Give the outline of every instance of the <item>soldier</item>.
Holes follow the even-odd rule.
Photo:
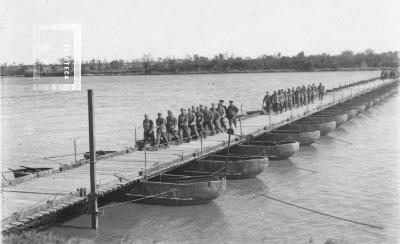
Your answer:
[[[283,101],[282,96],[280,89],[277,94],[277,104],[278,110],[281,114],[283,110],[282,101],[282,99]]]
[[[287,111],[288,105],[288,103],[287,94],[285,90],[281,89],[282,99],[282,106],[284,111]]]
[[[290,110],[292,107],[292,96],[290,88],[288,88],[287,91],[287,108]]]
[[[171,141],[175,139],[180,143],[180,139],[177,128],[177,121],[176,116],[175,118],[173,114],[169,109],[168,111],[168,115],[166,121],[167,119],[167,132],[171,137]]]
[[[192,106],[192,109],[188,108],[188,122],[190,130],[194,135],[195,136],[194,138],[198,139],[199,137],[198,131],[196,123],[196,117],[194,109],[194,106]]]
[[[277,104],[278,96],[276,91],[275,90],[271,98],[272,102],[272,106],[275,113],[278,113],[278,106]]]
[[[203,113],[203,117],[204,115],[204,110],[203,105],[200,104],[199,107],[199,111]]]
[[[267,91],[265,96],[263,100],[263,107],[262,111],[266,114],[270,114],[271,98],[268,92],[269,91]],[[229,107],[228,108],[229,110]]]
[[[144,142],[146,143],[150,141],[151,145],[154,145],[155,141],[154,130],[154,125],[152,120],[150,120],[148,114],[145,114],[145,119],[143,120],[144,138]]]
[[[166,134],[166,120],[162,117],[162,113],[158,113],[158,117],[156,121],[157,131],[157,147],[159,147],[161,138],[162,136],[165,141],[166,141],[166,145],[167,147],[169,146],[169,142],[168,138]]]
[[[229,101],[230,105],[228,107],[228,111],[227,116],[229,120],[229,125],[231,129],[232,127],[232,123],[233,123],[236,129],[236,120],[238,112],[238,108],[234,105],[233,106],[233,101]]]
[[[323,98],[324,92],[324,88],[321,82],[318,86],[318,95],[320,100],[324,99]]]
[[[181,108],[181,113],[178,118],[178,125],[180,137],[181,141],[183,141],[184,137],[184,132],[190,141],[190,135],[191,135],[188,122],[188,117],[186,113],[185,109]]]
[[[198,106],[196,109],[196,124],[201,138],[202,137],[206,138],[206,131],[205,131],[203,126],[204,122],[204,114],[200,109]]]
[[[294,87],[292,87],[291,92],[292,99],[291,97],[292,105],[292,107],[293,109],[296,102],[295,91]]]
[[[213,124],[217,133],[219,132],[223,133],[223,129],[222,131],[220,121],[221,117],[215,106],[215,105],[213,102],[211,110],[213,114]]]
[[[296,90],[297,95],[296,102],[297,102],[297,106],[300,107],[302,106],[302,101],[301,90],[299,86],[296,88],[297,92]]]
[[[204,111],[204,123],[203,123],[206,134],[208,129],[211,133],[211,135],[214,135],[215,133],[214,125],[213,124],[214,116],[212,111],[207,108],[209,107],[205,106]]]
[[[317,91],[315,84],[313,83],[311,87],[312,88],[311,91],[311,99],[312,103],[314,103],[316,96],[316,89]]]
[[[221,102],[220,104],[219,102],[217,110],[220,115],[220,123],[222,127],[221,127],[225,132],[228,128],[227,122],[228,122],[226,118],[226,110]]]

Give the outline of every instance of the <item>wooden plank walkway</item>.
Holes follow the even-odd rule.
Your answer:
[[[3,186],[1,191],[2,201],[3,230],[15,226],[21,225],[21,219],[26,221],[49,212],[81,202],[82,198],[78,197],[76,193],[77,188],[85,187],[88,193],[90,188],[89,175],[89,164],[80,167],[38,178],[25,181],[15,185]],[[352,98],[389,83],[391,80],[377,80],[366,84],[348,88],[326,94],[323,101],[317,101],[313,104],[282,113],[278,115],[258,115],[246,119],[241,122],[241,131],[238,126],[232,139],[232,144],[238,143],[241,134],[245,135],[263,133],[265,128],[269,130],[306,116],[322,109]],[[202,141],[203,149],[199,140],[157,151],[146,151],[147,165],[147,175],[154,174],[180,166],[200,156],[212,153],[227,147],[228,134],[219,134],[208,137]],[[96,165],[98,189],[101,194],[106,194],[143,179],[139,174],[145,167],[145,152],[140,151],[129,153],[98,161]],[[256,102],[261,104],[262,98],[258,98]],[[41,167],[40,163],[35,167]]]

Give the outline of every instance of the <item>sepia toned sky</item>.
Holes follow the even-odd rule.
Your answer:
[[[82,59],[87,60],[92,58],[109,59],[121,58],[126,59],[139,58],[147,52],[154,57],[183,57],[195,54],[211,57],[220,52],[245,57],[255,57],[266,54],[294,55],[303,50],[306,55],[321,53],[337,54],[348,49],[359,52],[371,47],[376,52],[400,50],[400,0],[394,0],[228,0],[62,0],[0,0],[0,63],[33,63],[33,25],[43,23],[76,23],[82,26]],[[50,62],[62,53],[59,47],[55,47],[54,53],[49,56]],[[61,34],[57,39],[63,39]]]

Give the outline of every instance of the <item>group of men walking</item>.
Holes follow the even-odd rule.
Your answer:
[[[320,83],[317,88],[314,84],[306,86],[299,86],[296,88],[293,87],[292,89],[289,88],[286,90],[283,89],[275,91],[271,94],[267,91],[265,96],[263,100],[263,104],[262,111],[266,114],[270,114],[272,111],[276,113],[281,113],[295,107],[299,107],[310,103],[314,103],[317,98],[322,100],[325,92],[325,87]]]
[[[230,105],[226,107],[223,100],[220,100],[217,106],[213,103],[209,109],[207,106],[200,105],[196,108],[193,106],[187,110],[181,107],[181,112],[177,119],[174,115],[172,111],[168,110],[168,114],[166,118],[163,117],[162,113],[158,113],[158,118],[157,116],[155,127],[153,122],[146,113],[143,121],[144,137],[144,142],[159,146],[162,139],[167,147],[170,141],[175,140],[181,143],[184,141],[189,141],[193,139],[206,138],[208,134],[214,135],[216,133],[224,133],[228,128],[232,128],[233,124],[236,128],[236,120],[238,112],[238,108],[233,103],[233,101],[229,101]]]
[[[382,70],[381,73],[381,78],[382,80],[392,78],[397,78],[399,77],[399,73],[397,69],[394,69],[390,70]]]

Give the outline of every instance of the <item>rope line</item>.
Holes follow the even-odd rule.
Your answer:
[[[261,193],[255,191],[240,185],[229,182],[228,183],[232,185],[243,189],[253,193],[257,195],[262,196],[275,201],[291,206],[298,208],[315,213],[329,217],[349,222],[365,226],[372,228],[380,229],[384,229],[383,227],[365,223],[345,218],[333,215],[319,211],[308,208],[291,203],[272,197],[265,194]]]
[[[279,168],[294,168],[306,171],[313,173],[319,173],[319,172],[312,170],[299,167],[295,166],[270,166],[272,165],[268,166],[268,167]]]
[[[165,194],[166,193],[175,191],[176,190],[174,187],[174,189],[167,191],[163,192],[153,195],[148,196],[141,198],[128,201],[114,204],[106,206],[99,208],[101,210],[111,207],[112,207],[128,203],[132,202],[136,202],[141,200],[153,197]]]
[[[328,135],[328,137],[341,142],[346,143],[350,145],[353,145],[353,143],[339,139],[332,136]]]

